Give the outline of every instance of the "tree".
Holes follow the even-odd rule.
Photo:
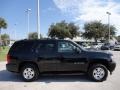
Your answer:
[[[104,34],[104,39],[108,40],[109,38],[109,28],[107,24],[104,24],[104,29],[103,36]],[[115,37],[116,32],[116,28],[112,25],[110,27],[110,38],[111,40],[114,36]]]
[[[49,37],[54,38],[62,39],[67,38],[71,38],[72,39],[74,37],[78,36],[79,30],[78,32],[79,29],[80,28],[73,23],[67,23],[64,21],[62,21],[55,24],[52,24],[49,29],[48,34]]]
[[[7,24],[5,20],[6,19],[4,19],[0,17],[0,43],[1,41],[1,30],[2,28],[5,29],[7,28]]]
[[[85,31],[82,36],[88,39],[92,39],[92,37],[95,41],[96,43],[98,40],[102,40],[107,39],[108,40],[109,31],[108,26],[107,24],[103,24],[99,21],[93,21],[91,22],[85,23],[84,26]],[[115,29],[115,27],[111,25],[110,28],[111,39],[115,34],[116,27]]]
[[[29,33],[29,39],[38,39],[38,35],[37,32],[31,32],[33,33]],[[40,38],[42,38],[42,35],[40,35]]]
[[[77,26],[73,23],[72,22],[68,24],[69,31],[71,35],[71,37],[69,38],[74,39],[72,38],[80,35],[80,32],[77,30],[79,30],[79,26]]]
[[[120,35],[116,37],[117,41],[120,42]]]
[[[10,38],[8,34],[4,34],[2,35],[1,36],[2,44],[5,46],[9,44]]]

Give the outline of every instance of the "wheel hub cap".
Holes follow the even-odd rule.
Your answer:
[[[26,68],[23,72],[23,74],[24,78],[28,79],[32,79],[34,77],[35,73],[33,69],[31,68]]]
[[[100,68],[95,68],[93,71],[93,76],[96,80],[100,80],[105,76],[105,72],[104,69],[99,67]]]

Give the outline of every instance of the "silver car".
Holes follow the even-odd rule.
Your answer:
[[[120,50],[120,43],[116,45],[115,44],[114,50]]]

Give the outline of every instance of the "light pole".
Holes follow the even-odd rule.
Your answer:
[[[26,11],[27,15],[27,23],[28,23],[27,27],[28,31],[27,30],[28,35],[27,37],[29,40],[29,32],[30,34],[29,25],[29,21],[30,23],[29,18],[31,9],[27,9]]]
[[[16,42],[16,25],[18,24],[14,24],[14,36]]]
[[[40,18],[39,5],[39,0],[37,0],[37,29],[38,35],[38,39],[40,39]]]
[[[106,12],[107,15],[108,13],[108,24],[109,36],[108,40],[109,40],[108,42],[110,43],[110,35],[111,35],[110,30],[110,17],[111,13],[110,12]]]

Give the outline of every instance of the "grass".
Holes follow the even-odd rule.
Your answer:
[[[3,50],[3,47],[0,47],[0,61],[5,61],[6,59],[7,54],[9,50],[9,47],[7,46],[5,46]]]

